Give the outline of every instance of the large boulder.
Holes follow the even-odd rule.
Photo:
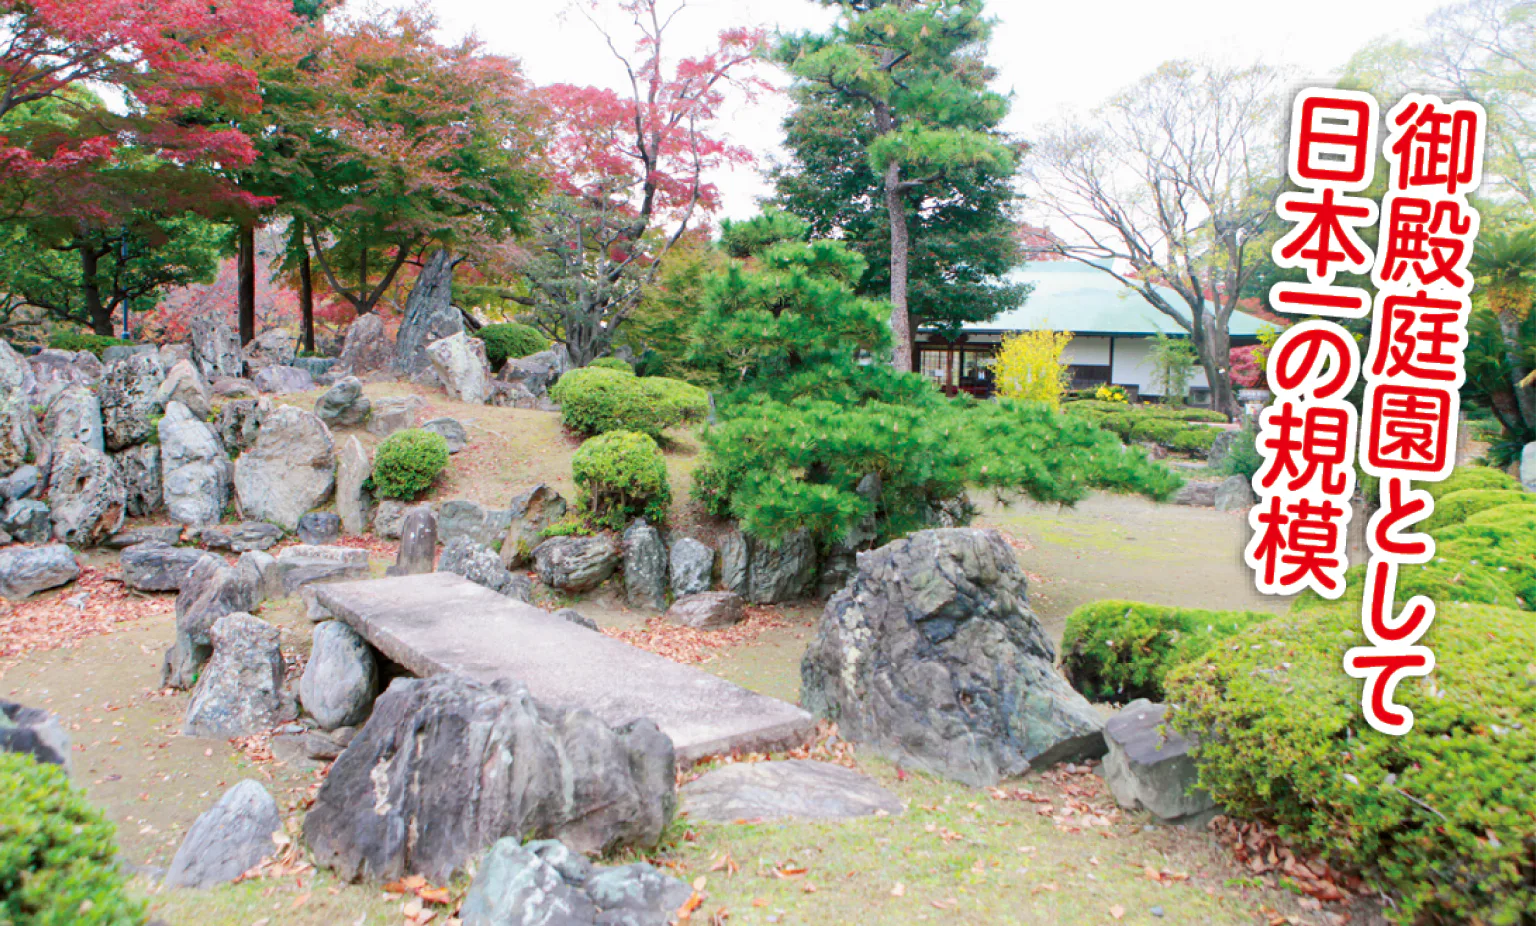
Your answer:
[[[483,546],[490,546],[506,534],[510,516],[509,511],[488,509],[472,501],[464,499],[452,499],[443,502],[437,509],[438,531],[440,540],[445,543],[463,537]]]
[[[697,539],[684,537],[677,540],[671,545],[669,567],[673,597],[678,599],[710,590],[713,580],[714,550]]]
[[[173,546],[157,541],[149,541],[126,548],[119,557],[124,580],[129,587],[144,591],[179,591],[190,575],[192,570],[206,555],[201,550]]]
[[[268,550],[282,539],[284,533],[282,529],[270,523],[250,521],[232,525],[213,524],[202,528],[195,533],[198,543],[211,550],[225,550],[238,553]]]
[[[306,585],[369,578],[369,568],[367,550],[355,548],[299,544],[281,549],[276,558],[286,592],[291,593]]]
[[[363,392],[361,380],[354,376],[346,376],[331,386],[316,402],[315,413],[328,427],[357,427],[365,424],[371,413],[371,401]]]
[[[301,678],[299,692],[302,705],[324,731],[358,725],[366,719],[377,692],[379,677],[377,660],[368,644],[353,630],[343,622],[331,620],[320,624],[314,629],[312,653]]]
[[[164,508],[164,495],[162,481],[162,452],[159,443],[137,445],[111,455],[113,463],[124,486],[126,494],[127,513],[129,517],[147,517]]]
[[[552,487],[541,483],[514,498],[509,507],[510,522],[503,540],[500,552],[503,563],[511,569],[525,565],[530,561],[533,551],[542,541],[541,532],[565,517],[569,509],[567,502]]]
[[[419,505],[406,510],[399,533],[400,542],[395,565],[388,570],[390,576],[403,576],[429,573],[435,570],[437,561],[438,533],[436,515],[429,505]]]
[[[462,331],[451,336],[433,342],[426,348],[434,370],[450,398],[469,404],[485,404],[489,396],[491,378],[483,341]]]
[[[532,602],[531,581],[524,575],[513,574],[501,562],[496,552],[465,537],[460,536],[448,542],[437,562],[436,571],[456,574],[505,596],[526,602]]]
[[[244,365],[237,331],[223,319],[216,316],[203,315],[194,319],[191,325],[191,337],[193,349],[193,358],[207,379],[212,380],[223,377],[238,378],[244,376]]]
[[[1214,495],[1213,504],[1218,511],[1229,511],[1246,510],[1258,502],[1248,477],[1240,475],[1234,475],[1221,482]]]
[[[0,549],[0,596],[10,600],[20,600],[38,592],[68,584],[80,574],[80,568],[71,549],[63,543],[37,547]]]
[[[151,353],[135,353],[107,364],[99,396],[102,408],[105,446],[107,450],[118,451],[147,440],[156,433],[155,426],[163,407],[159,397],[159,389],[165,377],[165,372],[157,356]]]
[[[311,511],[301,517],[296,529],[296,535],[301,543],[314,546],[321,546],[333,544],[341,537],[341,521],[339,515],[331,512]]]
[[[904,812],[903,804],[895,795],[864,774],[832,763],[794,758],[782,761],[742,762],[720,767],[683,786],[681,801],[689,820],[728,823],[740,820],[766,821],[779,820],[839,820],[880,814],[897,815]]]
[[[811,594],[815,586],[817,565],[816,546],[809,532],[803,529],[790,533],[775,545],[747,536],[748,570],[745,598],[754,604],[768,604],[802,599]]]
[[[197,368],[190,360],[183,360],[171,366],[158,390],[157,400],[164,406],[172,402],[180,402],[197,418],[205,420],[209,418],[212,410],[212,395],[209,385]]]
[[[1130,810],[1146,810],[1163,822],[1178,822],[1214,810],[1215,804],[1209,794],[1198,787],[1198,771],[1192,752],[1197,742],[1178,733],[1166,723],[1167,706],[1138,698],[1105,723],[1104,736],[1108,748],[1101,770],[1118,804]]]
[[[265,399],[253,398],[236,398],[221,405],[216,424],[216,428],[222,443],[229,455],[236,456],[254,446],[258,437],[262,416],[270,406]]]
[[[58,719],[47,711],[0,699],[0,752],[31,755],[37,762],[61,766],[67,774],[72,767],[70,737]]]
[[[112,535],[102,546],[108,549],[123,550],[141,544],[155,542],[169,546],[176,546],[182,542],[183,528],[178,525],[144,525],[137,527],[131,527]]]
[[[557,840],[543,840],[520,846],[516,838],[499,839],[480,864],[460,911],[460,919],[464,926],[664,926],[680,921],[678,912],[693,898],[692,887],[644,862],[600,870]]]
[[[297,345],[294,337],[285,330],[274,328],[263,332],[257,336],[244,347],[243,354],[247,370],[253,372],[273,366],[292,366],[297,356]]]
[[[194,527],[217,523],[222,517],[231,495],[232,465],[214,430],[180,402],[172,401],[158,424],[162,473],[161,481],[164,502],[171,520]]]
[[[361,535],[368,529],[373,505],[372,492],[366,487],[371,474],[371,457],[356,436],[349,436],[342,445],[337,455],[336,496],[336,510],[341,520],[343,532],[348,535]]]
[[[393,356],[393,348],[389,340],[383,320],[377,313],[369,313],[358,317],[348,328],[338,362],[333,370],[342,374],[360,377],[387,369]]]
[[[570,593],[580,593],[592,590],[611,577],[619,565],[620,553],[618,546],[606,537],[589,537],[568,536],[550,538],[539,545],[534,551],[533,559],[536,573],[542,582],[551,588]]]
[[[255,445],[236,461],[234,481],[236,496],[243,516],[270,522],[292,531],[303,514],[322,505],[329,497],[335,485],[336,456],[330,431],[314,414],[292,406],[276,406],[264,415]]]
[[[28,498],[38,495],[43,483],[41,470],[35,465],[27,464],[14,469],[8,476],[0,477],[0,500],[8,500]]]
[[[100,385],[103,374],[103,365],[95,355],[88,351],[73,352],[46,348],[28,359],[32,380],[31,390],[24,399],[30,404],[47,407],[59,393],[68,388],[77,386],[93,391]]]
[[[72,386],[63,390],[47,405],[42,426],[43,433],[50,442],[56,445],[68,440],[74,440],[98,451],[105,451],[101,403],[94,391],[82,386]]]
[[[251,377],[251,382],[260,393],[280,395],[309,391],[315,388],[314,378],[308,370],[292,366],[270,366],[258,371]]]
[[[737,593],[726,591],[707,591],[694,593],[677,599],[666,612],[665,619],[670,622],[696,629],[712,630],[731,626],[743,620],[745,616],[744,600]]]
[[[269,793],[256,781],[247,778],[231,788],[194,822],[173,858],[164,882],[167,887],[202,889],[233,881],[276,852],[273,835],[282,831],[282,821],[278,806]]]
[[[630,608],[657,611],[665,610],[667,603],[667,578],[668,560],[667,551],[659,531],[642,519],[632,523],[622,535],[623,567],[626,601]]]
[[[37,384],[28,361],[17,353],[5,339],[0,339],[0,476],[8,475],[21,466],[33,462],[42,441],[41,435],[37,433],[35,444],[32,434],[37,431],[35,419],[31,411],[29,399]]]
[[[284,667],[280,649],[280,633],[277,628],[247,613],[237,612],[219,618],[211,628],[212,654],[191,697],[183,727],[183,734],[193,736],[228,738],[265,732],[294,717],[294,709],[283,689]]]
[[[427,352],[428,344],[464,332],[463,314],[451,303],[454,258],[447,251],[438,249],[428,257],[407,300],[405,312],[396,336],[392,369],[406,379],[414,379],[430,370],[432,362]]]
[[[419,397],[414,395],[392,397],[382,397],[373,402],[370,416],[367,422],[366,429],[369,433],[381,438],[413,426],[416,415],[423,403]]]
[[[444,438],[450,454],[456,454],[462,451],[468,445],[468,437],[467,432],[462,423],[452,417],[440,417],[427,421],[421,425],[422,429],[438,434]]]
[[[1171,504],[1198,507],[1214,507],[1216,499],[1216,494],[1222,483],[1205,480],[1189,480],[1176,492],[1171,500]]]
[[[836,723],[843,738],[871,746],[904,764],[980,787],[1052,763],[1101,756],[1105,749],[1099,713],[1057,673],[1055,647],[1027,604],[1025,577],[1008,545],[996,531],[955,528],[922,531],[860,556],[857,570],[847,586],[828,602],[816,635],[802,662],[802,703],[813,712]]]
[[[231,566],[218,556],[206,554],[194,564],[182,581],[175,605],[176,625],[175,643],[167,650],[162,670],[162,685],[183,689],[191,688],[212,654],[213,644],[211,632],[215,623],[226,615],[253,610],[261,601],[262,578],[256,569],[243,565]]]
[[[444,884],[474,856],[504,837],[558,838],[577,852],[606,852],[622,847],[654,847],[675,810],[675,755],[670,740],[647,718],[613,729],[588,712],[537,704],[522,685],[507,680],[488,686],[453,674],[425,679],[398,677],[375,703],[371,717],[330,770],[305,821],[304,836],[318,864],[335,870],[344,880],[390,880],[413,873]]]
[[[508,359],[497,376],[501,381],[524,386],[533,397],[542,397],[570,367],[568,360],[563,351],[551,349],[520,358]]]
[[[52,524],[49,507],[46,503],[32,499],[23,499],[8,500],[0,511],[0,530],[5,531],[16,543],[47,543],[52,537]]]
[[[111,459],[104,453],[74,441],[65,441],[55,449],[49,483],[49,497],[54,538],[77,547],[95,547],[121,528],[125,519],[127,502],[126,490]]]

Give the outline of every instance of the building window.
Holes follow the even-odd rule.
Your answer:
[[[1108,384],[1111,380],[1111,367],[1107,365],[1096,365],[1074,364],[1069,366],[1069,372],[1072,389],[1085,389]]]

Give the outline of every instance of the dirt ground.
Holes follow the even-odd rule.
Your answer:
[[[709,825],[680,818],[652,859],[702,889],[704,904],[693,920],[737,924],[917,923],[1363,923],[1377,920],[1369,908],[1328,908],[1244,870],[1204,830],[1158,826],[1117,809],[1090,769],[1030,775],[992,792],[903,772],[872,756],[857,755],[858,766],[898,793],[908,812],[845,824]],[[304,867],[204,892],[162,891],[155,882],[190,824],[231,784],[252,777],[273,791],[293,832],[324,771],[274,760],[261,739],[213,742],[179,735],[188,696],[158,689],[162,655],[173,639],[174,619],[163,612],[118,624],[71,647],[29,653],[0,669],[2,696],[55,711],[74,738],[75,779],[118,827],[122,853],[154,915],[171,925],[400,924],[403,899],[368,885],[347,885]],[[1012,535],[1031,579],[1030,601],[1056,638],[1070,609],[1086,601],[1110,597],[1206,607],[1283,609],[1284,604],[1254,595],[1237,555],[1244,528],[1238,516],[1099,495],[1071,510],[1021,503],[984,505],[982,521]],[[569,458],[576,445],[550,413],[459,406],[425,394],[426,418],[449,413],[467,425],[473,442],[454,459],[438,498],[466,497],[501,506],[520,488],[544,480],[570,497]],[[779,622],[744,645],[719,651],[702,667],[754,690],[790,700],[799,697],[799,661],[820,613],[820,602],[776,609]],[[684,500],[698,443],[683,435],[668,444],[678,529],[705,534],[710,526]],[[293,599],[264,604],[259,615],[279,626],[295,672],[307,655],[310,627]],[[611,588],[576,605],[606,628],[637,628],[647,617],[625,609]],[[368,387],[371,395],[404,390],[392,385]],[[288,397],[292,405],[312,404],[312,396]]]

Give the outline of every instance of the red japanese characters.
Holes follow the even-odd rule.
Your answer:
[[[1355,486],[1354,458],[1366,473],[1380,478],[1380,507],[1367,528],[1370,556],[1362,598],[1362,628],[1369,645],[1352,648],[1342,658],[1346,673],[1362,680],[1362,714],[1374,729],[1399,736],[1413,727],[1413,715],[1393,700],[1401,679],[1432,672],[1435,655],[1419,642],[1435,618],[1435,603],[1419,595],[1395,607],[1398,567],[1426,562],[1434,555],[1434,540],[1412,528],[1432,512],[1433,500],[1411,482],[1443,480],[1453,468],[1472,278],[1467,269],[1480,218],[1466,198],[1481,182],[1485,120],[1479,105],[1410,93],[1386,115],[1389,187],[1380,205],[1357,195],[1373,182],[1379,117],[1376,101],[1361,92],[1314,89],[1303,91],[1294,102],[1288,164],[1290,179],[1304,191],[1280,196],[1276,212],[1295,226],[1272,250],[1277,265],[1307,271],[1307,283],[1278,283],[1269,294],[1275,310],[1311,316],[1361,318],[1372,312],[1372,338],[1362,367],[1354,336],[1332,321],[1312,320],[1295,325],[1276,342],[1267,371],[1275,401],[1261,416],[1258,446],[1266,461],[1252,480],[1261,502],[1249,513],[1254,535],[1245,553],[1261,592],[1282,595],[1308,589],[1333,600],[1344,594],[1345,538]],[[1374,301],[1365,288],[1341,284],[1338,276],[1368,274],[1377,289]],[[1360,233],[1381,219],[1378,252],[1373,255]],[[1346,397],[1362,376],[1366,384],[1359,410]]]

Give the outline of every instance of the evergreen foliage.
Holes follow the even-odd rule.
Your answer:
[[[484,326],[474,334],[484,342],[490,369],[498,372],[508,359],[519,359],[547,349],[551,342],[533,327],[517,323],[499,323]]]
[[[702,389],[683,382],[662,377],[636,377],[632,371],[621,372],[594,365],[565,373],[550,392],[551,397],[560,404],[563,422],[569,427],[584,434],[594,435],[621,430],[638,432],[658,439],[666,429],[683,421],[697,419],[707,407],[707,395]]]
[[[377,447],[371,478],[373,492],[380,497],[404,500],[412,500],[430,488],[436,478],[447,466],[449,457],[447,442],[440,434],[422,429],[406,429],[390,435]]]
[[[620,530],[634,517],[644,517],[653,524],[664,523],[672,497],[665,460],[655,441],[649,435],[627,431],[612,431],[587,440],[572,457],[572,473],[578,488],[578,503],[592,525]]]
[[[1213,643],[1276,616],[1267,612],[1215,611],[1105,599],[1082,606],[1068,616],[1062,643],[1062,670],[1073,687],[1092,700],[1126,702],[1139,698],[1164,701],[1163,678],[1174,668],[1202,655]]]

